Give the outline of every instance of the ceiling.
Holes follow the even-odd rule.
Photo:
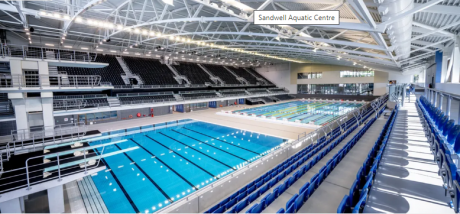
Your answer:
[[[8,35],[17,37],[14,41],[28,42],[28,36],[32,46],[52,45],[76,49],[83,48],[98,52],[134,54],[146,57],[155,52],[159,55],[166,55],[179,58],[186,55],[210,59],[215,58],[229,60],[235,65],[263,65],[269,63],[294,62],[331,64],[386,71],[403,71],[426,66],[426,59],[432,57],[436,51],[452,45],[460,29],[460,0],[409,0],[411,8],[392,14],[391,10],[385,14],[384,4],[393,0],[253,0],[89,0],[51,0],[47,1],[0,1],[0,28],[8,31]],[[280,26],[276,25],[269,26],[253,25],[251,11],[257,10],[340,10],[340,25],[309,26],[303,25]],[[409,17],[411,30],[391,28]],[[408,40],[398,41],[390,31],[397,31],[395,35],[410,33]],[[406,45],[411,48],[405,51],[397,49]],[[35,28],[33,33],[24,30],[30,27]]]

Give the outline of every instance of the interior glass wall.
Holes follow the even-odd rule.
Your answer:
[[[374,71],[340,71],[340,76],[341,78],[354,77],[373,77],[374,75]]]
[[[373,95],[374,85],[373,83],[347,83],[345,84],[298,84],[298,93],[305,94],[333,94],[354,95]]]
[[[322,78],[322,72],[312,72],[308,73],[298,73],[298,79],[317,79]]]

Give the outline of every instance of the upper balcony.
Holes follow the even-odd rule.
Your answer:
[[[101,77],[98,75],[67,75],[63,74],[53,75],[29,74],[20,75],[4,74],[0,74],[0,87],[2,91],[7,93],[12,92],[36,92],[59,91],[100,91],[110,89],[114,89],[110,82],[101,82]]]

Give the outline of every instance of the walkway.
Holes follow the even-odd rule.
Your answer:
[[[401,108],[397,116],[395,124],[386,147],[372,187],[368,201],[364,210],[365,213],[454,213],[453,209],[448,206],[449,198],[445,196],[441,178],[437,173],[438,169],[437,165],[433,162],[433,156],[430,151],[428,142],[424,134],[420,116],[419,116],[415,106],[415,96],[411,95],[411,103],[405,103],[405,106]]]

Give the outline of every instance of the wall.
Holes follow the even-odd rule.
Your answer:
[[[389,77],[389,73],[385,72],[374,72],[374,95],[379,96],[377,95],[382,95],[388,92],[388,86],[387,88]]]
[[[413,81],[413,75],[404,75],[393,72],[390,72],[388,78],[388,80],[396,80],[398,84],[401,83],[412,83]]]
[[[329,84],[352,83],[374,83],[374,77],[354,77],[340,78],[340,71],[350,70],[350,71],[358,69],[351,67],[331,65],[313,64],[297,64],[291,63],[291,77],[297,81],[297,84]],[[297,79],[297,73],[309,73],[311,72],[322,72],[322,78],[316,79]]]
[[[297,85],[296,78],[292,79],[290,74],[291,72],[289,67],[293,64],[288,63],[284,63],[282,64],[278,64],[271,66],[266,66],[258,68],[256,68],[256,71],[267,79],[274,83],[275,84],[279,87],[283,87],[287,89],[292,93],[296,93],[297,91]]]

